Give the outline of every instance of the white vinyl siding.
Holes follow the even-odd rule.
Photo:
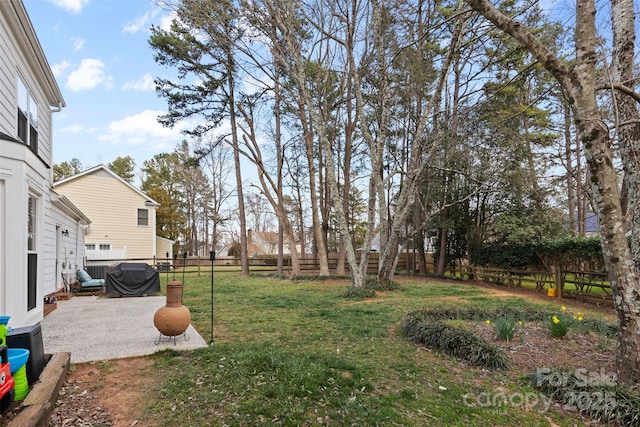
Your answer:
[[[55,277],[55,280],[47,280],[44,284],[44,296],[61,289],[64,285],[62,278],[62,273],[69,280],[75,277],[76,271],[83,266],[84,254],[84,229],[81,223],[77,219],[70,216],[52,203],[50,212],[51,217],[48,222],[52,225],[46,228],[53,231],[48,233],[48,237],[45,243],[45,250],[50,247],[52,256],[56,256],[54,262],[48,263],[45,267],[45,277]],[[68,234],[62,234],[64,230]]]
[[[3,30],[0,34],[0,57],[4,59],[0,63],[0,131],[12,137],[15,133],[15,107],[16,81],[15,77],[16,73],[13,61],[5,59],[14,57],[14,50],[10,46],[8,36]],[[5,20],[4,16],[0,13],[0,28],[7,28],[8,24]]]
[[[56,220],[52,211],[50,189],[52,180],[51,159],[51,111],[49,106],[63,106],[63,99],[20,0],[0,0],[0,87],[0,132],[18,140],[18,81],[22,82],[30,96],[31,105],[38,108],[31,110],[29,118],[37,118],[38,126],[37,151],[33,153],[27,145],[11,141],[0,140],[0,177],[4,211],[0,217],[0,251],[4,264],[0,269],[0,312],[11,316],[13,327],[32,326],[43,319],[43,297],[47,291],[56,289],[56,226],[63,218]],[[29,195],[34,195],[37,199],[34,240],[29,239],[28,211]],[[34,269],[36,289],[28,295],[26,288],[28,280],[27,267],[29,256],[33,259],[33,254],[37,254],[37,265]]]

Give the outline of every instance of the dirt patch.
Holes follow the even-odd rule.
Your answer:
[[[541,322],[528,322],[519,327],[513,339],[509,342],[498,340],[494,326],[483,323],[472,323],[470,327],[479,335],[501,348],[508,354],[512,363],[510,371],[519,376],[528,375],[543,367],[550,367],[571,370],[580,369],[586,375],[610,375],[615,372],[615,350],[616,344],[614,340],[595,333],[586,333],[571,331],[564,338],[553,338],[550,332],[548,324]]]
[[[153,362],[150,358],[136,358],[118,359],[102,362],[96,362],[74,365],[71,370],[63,386],[50,421],[50,426],[112,426],[116,427],[147,426],[141,419],[144,407],[147,401],[148,394],[154,387],[153,376],[149,373]]]

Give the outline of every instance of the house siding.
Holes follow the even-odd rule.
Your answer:
[[[64,284],[63,275],[70,282],[75,281],[77,270],[83,266],[85,241],[84,234],[87,223],[82,220],[66,212],[61,208],[52,203],[51,214],[48,218],[51,226],[47,228],[52,231],[47,242],[50,246],[48,252],[54,255],[53,262],[48,263],[47,267],[49,272],[56,280],[45,283],[44,294],[47,295],[63,288]]]
[[[86,243],[109,243],[115,251],[126,247],[126,259],[131,260],[138,260],[151,262],[156,255],[155,246],[155,207],[146,205],[147,199],[139,193],[104,169],[100,168],[93,172],[85,174],[80,177],[64,182],[56,183],[55,188],[58,193],[63,194],[90,218],[92,223],[87,232],[85,239]],[[149,209],[149,226],[137,226],[137,215],[138,209]]]
[[[0,130],[6,134],[11,135],[15,135],[15,124],[14,122],[15,114],[14,110],[15,106],[15,67],[12,65],[15,61],[6,59],[13,59],[14,54],[10,48],[10,42],[11,36],[3,30],[0,34],[0,55],[3,59],[0,63]],[[8,28],[8,24],[4,15],[0,13],[0,28]]]
[[[50,189],[52,180],[51,157],[51,129],[52,116],[51,105],[62,106],[64,102],[38,42],[21,0],[0,0],[0,84],[0,131],[12,138],[17,138],[17,92],[16,87],[18,76],[24,82],[38,107],[38,150],[35,154],[25,145],[14,141],[0,140],[0,314],[11,316],[11,327],[19,327],[37,324],[43,318],[43,299],[45,290],[56,286],[54,272],[55,266],[55,229],[53,225]],[[37,201],[35,252],[37,256],[35,291],[32,295],[34,306],[29,311],[27,237],[28,224],[27,217],[29,195],[34,195]]]
[[[3,182],[4,192],[4,198],[3,203],[5,212],[2,212],[3,230],[4,230],[2,242],[3,263],[0,273],[3,300],[0,304],[0,312],[12,316],[12,326],[16,327],[37,323],[42,317],[43,282],[53,277],[45,276],[45,265],[50,257],[45,247],[45,243],[49,237],[45,219],[45,213],[49,205],[49,179],[46,167],[35,168],[29,163],[2,158],[2,167],[5,173],[0,178]],[[31,193],[37,200],[36,243],[38,257],[36,307],[31,310],[27,310],[27,231],[27,210],[28,198]]]
[[[157,258],[163,260],[169,259],[170,261],[173,257],[173,245],[174,241],[161,237],[157,237]]]
[[[0,69],[0,78],[2,89],[0,97],[0,121],[3,132],[13,137],[17,137],[17,79],[21,78],[37,104],[38,110],[38,154],[45,164],[50,165],[51,161],[51,132],[52,114],[49,107],[53,101],[50,95],[46,94],[42,88],[37,76],[33,69],[33,58],[25,56],[25,50],[11,32],[3,32],[0,38],[0,48],[3,60]],[[13,21],[8,22],[6,17],[2,15],[2,26],[5,30],[16,26]]]

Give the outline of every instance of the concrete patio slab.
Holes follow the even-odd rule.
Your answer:
[[[208,346],[201,335],[190,325],[186,332],[187,340],[181,335],[174,341],[165,338],[157,345],[160,334],[153,324],[154,313],[166,304],[166,298],[162,296],[120,297],[75,296],[68,300],[58,301],[56,310],[47,315],[41,323],[44,349],[45,353],[50,354],[61,352],[71,352],[71,363],[96,361],[152,354],[163,349],[187,350]]]

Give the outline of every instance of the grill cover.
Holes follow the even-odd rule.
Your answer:
[[[106,274],[106,293],[133,296],[160,292],[160,284],[159,273],[152,267],[144,263],[122,263],[117,266],[109,270]]]

